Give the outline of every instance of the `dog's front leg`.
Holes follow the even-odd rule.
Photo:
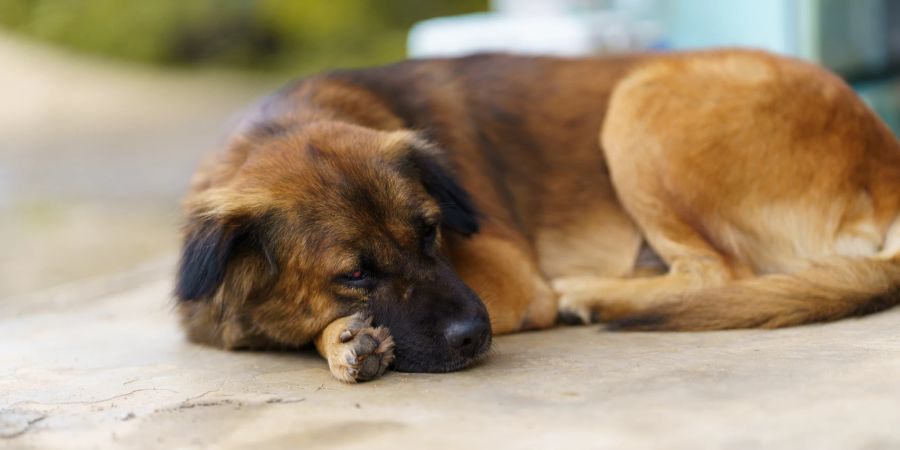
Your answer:
[[[497,335],[527,330],[549,328],[555,324],[557,313],[556,296],[538,269],[533,256],[521,239],[500,236],[496,233],[483,232],[463,240],[455,241],[448,250],[460,276],[483,300],[490,316],[493,334]]]
[[[350,316],[340,318],[330,323],[315,339],[315,345],[320,354],[327,359],[331,373],[341,381],[353,383],[375,379],[383,374],[394,358],[394,341],[386,327],[371,327],[372,317],[362,313],[357,313]]]

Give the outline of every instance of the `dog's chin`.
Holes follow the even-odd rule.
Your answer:
[[[421,373],[444,373],[456,371],[464,369],[484,360],[489,354],[492,338],[489,336],[479,350],[472,357],[463,357],[444,354],[442,358],[432,353],[428,353],[420,351],[415,351],[405,352],[400,349],[395,353],[395,358],[390,368],[398,372]]]

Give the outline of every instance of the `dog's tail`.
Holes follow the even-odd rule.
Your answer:
[[[900,303],[900,253],[889,258],[861,258],[839,257],[792,274],[765,275],[755,278],[736,281],[725,286],[698,290],[680,295],[668,301],[620,318],[610,323],[610,328],[628,330],[713,330],[743,328],[774,328],[828,321],[880,311]]]

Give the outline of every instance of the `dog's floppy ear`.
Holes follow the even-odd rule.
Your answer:
[[[249,218],[228,218],[203,217],[193,219],[187,228],[178,269],[175,294],[181,301],[194,301],[207,298],[214,294],[225,279],[228,264],[238,252],[247,251],[256,252],[265,259],[270,269],[275,269],[274,255],[269,246],[262,238],[259,225]]]
[[[452,172],[436,149],[424,143],[415,142],[411,157],[426,191],[437,200],[442,211],[444,225],[465,236],[469,236],[479,231],[479,213],[475,207],[467,191],[461,186]]]

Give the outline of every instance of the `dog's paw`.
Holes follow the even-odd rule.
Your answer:
[[[358,313],[348,322],[345,329],[340,332],[337,338],[339,342],[334,344],[329,354],[328,362],[332,374],[341,381],[352,383],[372,380],[382,375],[393,360],[394,341],[386,327],[371,327],[371,318]]]
[[[594,323],[597,319],[594,308],[592,307],[593,295],[596,291],[585,280],[580,277],[567,277],[553,280],[551,285],[558,297],[558,318],[559,322],[569,325],[580,325]]]

